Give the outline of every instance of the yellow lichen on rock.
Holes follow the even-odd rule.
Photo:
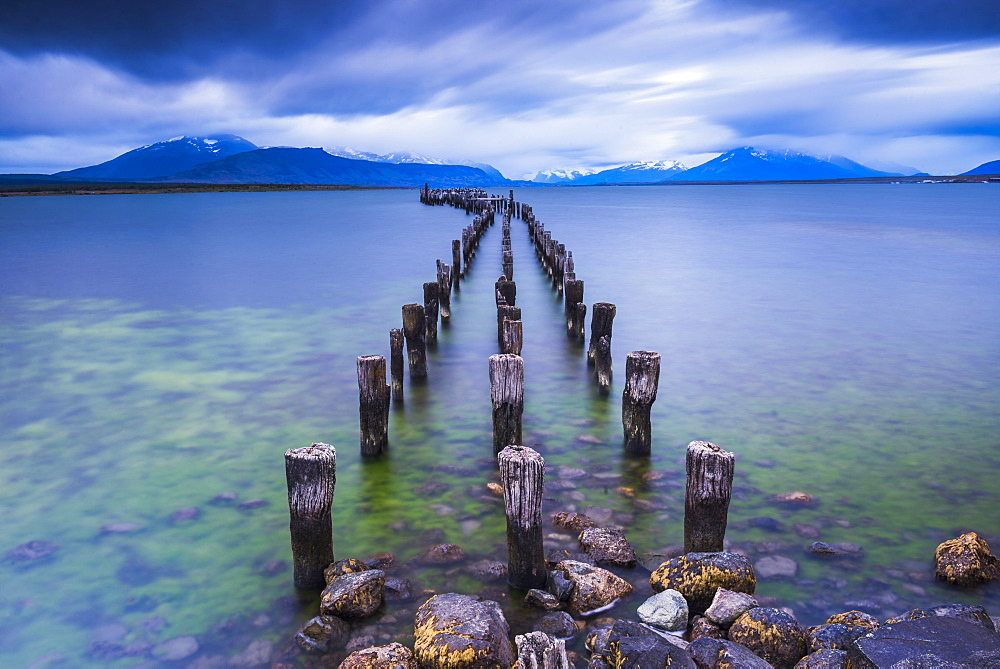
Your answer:
[[[1000,578],[1000,560],[991,552],[989,544],[975,532],[970,532],[942,543],[935,550],[935,575],[939,579],[958,586],[968,586],[990,581]]]

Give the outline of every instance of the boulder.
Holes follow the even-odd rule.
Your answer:
[[[569,611],[576,615],[588,615],[609,608],[621,597],[630,593],[634,590],[632,585],[611,572],[602,568],[573,560],[563,560],[556,565],[556,570],[562,573],[565,578],[574,584],[567,603]]]
[[[568,658],[564,640],[536,631],[528,634],[515,636],[515,642],[517,649],[517,662],[513,669],[572,669],[573,665]]]
[[[602,626],[594,629],[589,632],[585,640],[585,646],[591,654],[603,655],[605,649],[612,629],[612,626]]]
[[[720,669],[732,667],[738,667],[742,669],[772,669],[772,665],[756,655],[747,647],[733,641],[703,637],[694,641],[689,645],[688,650],[698,669]]]
[[[625,567],[634,567],[638,560],[635,550],[626,539],[622,530],[611,528],[595,528],[584,529],[579,535],[579,541],[586,551],[598,565],[613,565]]]
[[[460,561],[465,558],[465,551],[457,544],[438,544],[430,547],[414,558],[417,563],[424,564],[446,564]]]
[[[870,631],[863,627],[853,627],[840,623],[821,625],[809,628],[807,634],[809,649],[810,653],[824,649],[847,650],[856,639]]]
[[[530,606],[550,611],[554,611],[560,609],[562,604],[556,596],[546,591],[535,589],[529,589],[523,601]]]
[[[656,628],[668,631],[683,631],[687,629],[689,615],[687,602],[682,594],[675,590],[667,589],[650,597],[638,607],[637,613],[641,621]]]
[[[870,614],[856,610],[831,615],[823,624],[843,624],[849,627],[860,627],[872,631],[878,628],[881,624],[879,620]]]
[[[349,625],[343,620],[334,616],[325,616],[321,615],[313,618],[303,625],[295,635],[295,641],[300,647],[309,652],[325,653],[343,647],[347,643],[350,633]]]
[[[1000,578],[1000,560],[991,552],[989,544],[974,532],[970,532],[940,544],[935,551],[935,577],[955,586],[966,587]]]
[[[794,669],[844,669],[846,665],[847,652],[845,650],[829,649],[821,649],[810,654],[801,659],[794,667]]]
[[[375,569],[387,570],[387,569],[395,564],[396,559],[394,555],[387,552],[380,552],[363,559],[362,562],[369,567]]]
[[[889,623],[899,622],[935,616],[959,618],[968,622],[981,625],[988,629],[996,631],[996,627],[993,621],[983,606],[979,605],[947,604],[924,609],[919,608],[911,610],[903,615],[885,621]]]
[[[679,591],[688,601],[690,611],[694,613],[703,613],[712,602],[716,592],[720,587],[736,592],[741,592],[752,595],[755,591],[756,581],[754,569],[748,558],[740,554],[728,552],[713,552],[709,553],[688,553],[664,562],[651,574],[650,583],[654,592],[672,589]]]
[[[343,662],[339,665],[339,669],[420,669],[410,649],[398,643],[394,642],[387,645],[372,647],[356,651],[347,656]]]
[[[356,573],[373,569],[363,562],[353,558],[343,560],[337,561],[329,565],[324,571],[324,577],[328,586],[337,577],[349,573]]]
[[[455,593],[447,593],[433,596],[418,608],[415,618],[414,631],[415,639],[414,654],[422,669],[483,669],[495,667],[510,667],[514,662],[514,651],[508,638],[509,628],[499,605],[493,601]]]
[[[580,513],[567,512],[563,511],[553,515],[552,520],[554,527],[568,529],[576,533],[579,533],[588,528],[596,527],[595,521],[588,516]]]
[[[741,592],[734,592],[720,587],[716,592],[711,604],[705,611],[705,618],[722,628],[727,628],[745,612],[759,605],[757,601],[752,595]]]
[[[334,579],[321,594],[320,615],[335,616],[347,619],[365,618],[373,614],[383,604],[385,576],[384,571],[368,569],[364,571],[345,574]]]
[[[675,644],[646,626],[629,620],[617,620],[608,636],[607,644],[601,653],[595,653],[592,659],[592,665],[595,658],[614,668],[628,668],[663,667],[696,669],[696,665],[687,650]]]
[[[691,642],[704,637],[716,639],[726,639],[726,630],[721,627],[704,616],[696,616],[692,619],[691,628],[687,637]]]
[[[778,669],[790,669],[809,652],[806,631],[791,615],[779,609],[767,607],[758,607],[749,610],[733,623],[729,630],[729,640],[742,644]]]
[[[860,545],[854,543],[846,542],[829,543],[817,541],[810,544],[807,551],[812,555],[825,558],[855,559],[863,557],[864,551]]]
[[[888,667],[980,667],[1000,666],[1000,634],[983,626],[957,618],[935,616],[887,624],[857,639],[847,652],[848,666],[861,669]]]
[[[563,611],[548,613],[539,618],[533,627],[533,631],[540,632],[559,639],[569,639],[573,637],[577,634],[578,630],[574,620],[569,614]]]
[[[571,596],[574,586],[573,582],[567,578],[563,571],[554,570],[549,572],[549,577],[547,581],[546,588],[549,593],[553,595],[561,602],[567,602]]]
[[[402,600],[406,600],[410,598],[412,593],[412,588],[409,580],[401,578],[386,578],[384,586],[384,596],[391,599]]]

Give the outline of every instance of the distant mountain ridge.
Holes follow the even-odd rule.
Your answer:
[[[783,181],[898,176],[902,174],[878,171],[840,156],[818,157],[786,149],[778,151],[747,146],[728,151],[703,164],[671,176],[669,181]]]
[[[538,172],[531,180],[536,183],[584,185],[595,185],[613,183],[653,183],[662,181],[672,175],[681,172],[686,169],[681,163],[672,160],[652,162],[638,162],[599,171],[585,171],[547,170]]]
[[[160,177],[190,169],[201,163],[213,161],[243,152],[259,149],[258,146],[241,137],[234,135],[216,135],[203,137],[181,136],[134,149],[101,164],[56,173],[54,176],[73,178],[91,178],[106,179],[110,178],[137,179]]]
[[[991,174],[1000,174],[1000,160],[994,160],[982,164],[973,169],[963,173],[959,176],[967,176]]]
[[[422,164],[451,165],[461,165],[480,169],[489,175],[501,181],[505,181],[506,177],[490,164],[472,161],[452,161],[436,159],[424,155],[405,152],[395,152],[388,154],[379,154],[371,152],[357,150],[349,147],[339,146],[324,149],[332,155],[352,159],[395,164],[405,164],[409,163]]]

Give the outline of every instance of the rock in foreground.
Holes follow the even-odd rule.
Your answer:
[[[415,618],[414,631],[415,636],[414,653],[422,669],[473,669],[493,667],[509,667],[515,662],[514,653],[508,637],[509,629],[500,606],[495,602],[457,593],[447,593],[433,596],[418,608]]]

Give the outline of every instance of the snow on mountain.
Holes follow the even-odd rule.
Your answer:
[[[536,173],[530,180],[537,183],[547,183],[551,184],[572,182],[580,178],[596,173],[596,170],[586,170],[582,172],[575,170],[543,170]]]
[[[482,170],[492,177],[501,180],[505,180],[504,176],[495,168],[488,164],[465,160],[457,161],[442,160],[423,155],[406,152],[395,152],[387,154],[378,154],[373,152],[363,151],[343,146],[323,149],[330,155],[352,159],[394,164],[455,165],[473,167]]]
[[[669,177],[670,181],[781,181],[891,176],[901,176],[897,174],[878,171],[840,156],[817,157],[788,149],[776,150],[742,147],[727,152],[701,165]]]
[[[638,162],[599,171],[595,170],[578,171],[562,170],[544,170],[537,173],[531,180],[537,183],[587,185],[610,183],[651,183],[663,180],[686,169],[683,165],[676,161],[668,160],[666,161]]]

